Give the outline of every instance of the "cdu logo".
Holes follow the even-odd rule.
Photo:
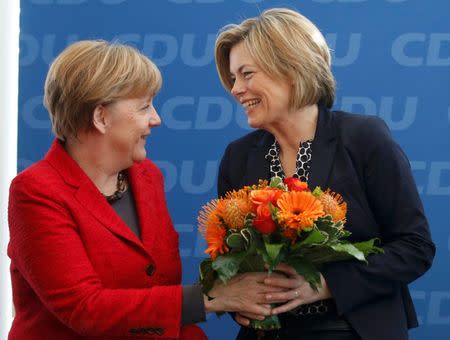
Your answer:
[[[411,161],[411,166],[417,183],[419,183],[417,187],[419,194],[425,194],[431,196],[450,196],[450,161],[432,161],[428,162],[424,161]]]
[[[235,121],[239,127],[245,130],[250,129],[247,124],[246,117],[242,107],[229,99],[221,96],[200,96],[198,99],[191,96],[177,96],[168,99],[162,104],[161,115],[162,121],[169,129],[178,130],[186,130],[190,129],[203,130],[218,130],[226,128]]]
[[[346,51],[343,52],[343,48],[341,44],[338,45],[338,33],[329,33],[324,36],[330,48],[333,52],[332,61],[333,66],[347,66],[353,64],[357,59],[360,53],[361,42],[362,38],[362,33],[352,33],[347,37],[342,37],[342,33],[339,37],[339,42],[347,42],[347,46]]]
[[[179,168],[172,162],[168,160],[155,160],[154,162],[160,169],[164,175],[165,187],[165,193],[170,192],[178,183],[183,191],[188,194],[204,194],[214,189],[216,182],[216,175],[218,171],[219,161],[215,160],[202,161],[186,160],[181,161]],[[198,176],[200,172],[203,176]]]
[[[377,101],[372,98],[363,96],[343,96],[341,100],[341,104],[336,106],[345,111],[369,115],[377,115],[385,121],[391,130],[404,130],[410,127],[416,119],[418,102],[418,97],[408,97],[403,101],[397,98],[396,106],[400,104],[401,110],[394,109],[394,96],[383,96]]]
[[[31,4],[40,5],[80,5],[88,2],[92,3],[92,0],[29,0]],[[96,0],[100,3],[106,5],[115,5],[123,3],[128,0]]]
[[[396,38],[393,42],[391,52],[393,58],[399,65],[411,67],[424,66],[450,66],[450,53],[448,52],[450,47],[450,33],[432,33],[428,34],[422,33],[404,33]]]

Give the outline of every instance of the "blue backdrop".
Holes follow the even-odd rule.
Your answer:
[[[321,29],[334,53],[333,69],[338,83],[335,108],[382,117],[387,122],[394,136],[409,157],[438,250],[432,269],[423,277],[410,285],[421,325],[411,332],[411,339],[447,339],[450,322],[450,293],[449,276],[450,232],[448,228],[450,201],[450,22],[450,2],[446,0],[305,0],[299,1],[225,0],[21,0],[21,7],[18,171],[22,170],[42,157],[50,145],[52,138],[48,115],[42,104],[43,84],[49,64],[62,49],[75,40],[98,38],[125,42],[135,46],[155,61],[162,71],[164,84],[154,102],[163,122],[161,127],[154,130],[148,144],[148,154],[161,168],[165,176],[165,185],[169,207],[180,236],[180,249],[183,261],[183,283],[191,283],[197,279],[197,266],[206,247],[196,230],[196,218],[199,208],[216,194],[216,180],[219,160],[228,142],[248,132],[244,112],[221,87],[214,67],[214,44],[216,33],[223,25],[256,15],[265,8],[282,6],[297,9],[312,20]],[[238,330],[227,315],[219,319],[210,315],[203,327],[211,339],[232,339]]]

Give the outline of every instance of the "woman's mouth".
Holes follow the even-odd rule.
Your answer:
[[[258,105],[261,101],[260,99],[251,99],[253,100],[249,100],[242,103],[244,109],[249,110],[253,108]]]

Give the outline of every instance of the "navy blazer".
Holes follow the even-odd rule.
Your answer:
[[[363,241],[372,238],[380,238],[384,254],[370,255],[367,265],[357,261],[346,261],[329,264],[323,267],[322,272],[337,306],[338,314],[344,315],[363,340],[402,340],[408,338],[408,329],[418,325],[416,314],[407,285],[422,275],[430,268],[435,252],[428,225],[406,155],[392,137],[384,121],[376,117],[329,111],[320,105],[317,127],[313,143],[309,187],[321,186],[341,194],[348,205],[346,228],[352,232],[351,241]],[[220,163],[218,183],[218,193],[220,197],[230,190],[257,183],[259,179],[270,179],[269,161],[264,158],[275,138],[269,132],[257,130],[229,144]]]

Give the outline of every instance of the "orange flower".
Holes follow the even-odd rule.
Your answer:
[[[297,230],[288,228],[286,228],[282,230],[283,237],[284,236],[291,241],[291,244],[294,244],[297,239]]]
[[[213,260],[217,257],[219,253],[223,254],[230,251],[225,242],[226,230],[222,227],[214,225],[211,225],[206,231],[205,237],[208,247],[205,251],[205,253],[210,255]]]
[[[245,188],[238,191],[233,191],[226,194],[224,201],[225,201],[223,215],[223,219],[225,223],[229,228],[234,229],[240,229],[244,226],[246,214],[250,213],[255,212],[253,205],[249,197],[249,191]]]
[[[287,186],[289,191],[310,191],[308,187],[308,184],[305,182],[300,181],[298,178],[292,177],[287,177],[289,178],[285,178],[283,181]]]
[[[288,228],[294,229],[299,231],[311,228],[315,220],[324,215],[322,203],[309,192],[304,192],[293,191],[283,193],[283,194],[278,201],[279,212],[278,213],[278,218],[279,222]]]
[[[276,227],[276,225],[272,218],[271,209],[270,211],[269,203],[265,204],[262,204],[257,207],[257,212],[256,216],[253,221],[253,224],[257,230],[264,234],[269,234],[275,231]]]
[[[321,195],[317,198],[321,201],[326,215],[330,215],[334,223],[341,221],[345,222],[346,215],[347,211],[347,205],[340,194],[332,192],[328,189]]]
[[[253,203],[257,205],[269,203],[269,202],[273,204],[271,205],[277,206],[277,202],[283,193],[283,191],[279,189],[275,188],[267,188],[263,189],[250,191],[250,198]]]
[[[241,199],[229,199],[226,203],[223,218],[224,221],[227,226],[232,229],[239,229],[243,228],[245,222],[245,218],[248,212],[246,205],[247,205],[245,201]]]
[[[210,254],[211,258],[215,259],[219,253],[222,254],[229,250],[225,242],[226,231],[219,217],[222,216],[225,209],[225,201],[221,199],[217,199],[210,202],[203,207],[199,214],[198,220],[200,232],[206,240],[208,247],[205,251],[205,253]]]

